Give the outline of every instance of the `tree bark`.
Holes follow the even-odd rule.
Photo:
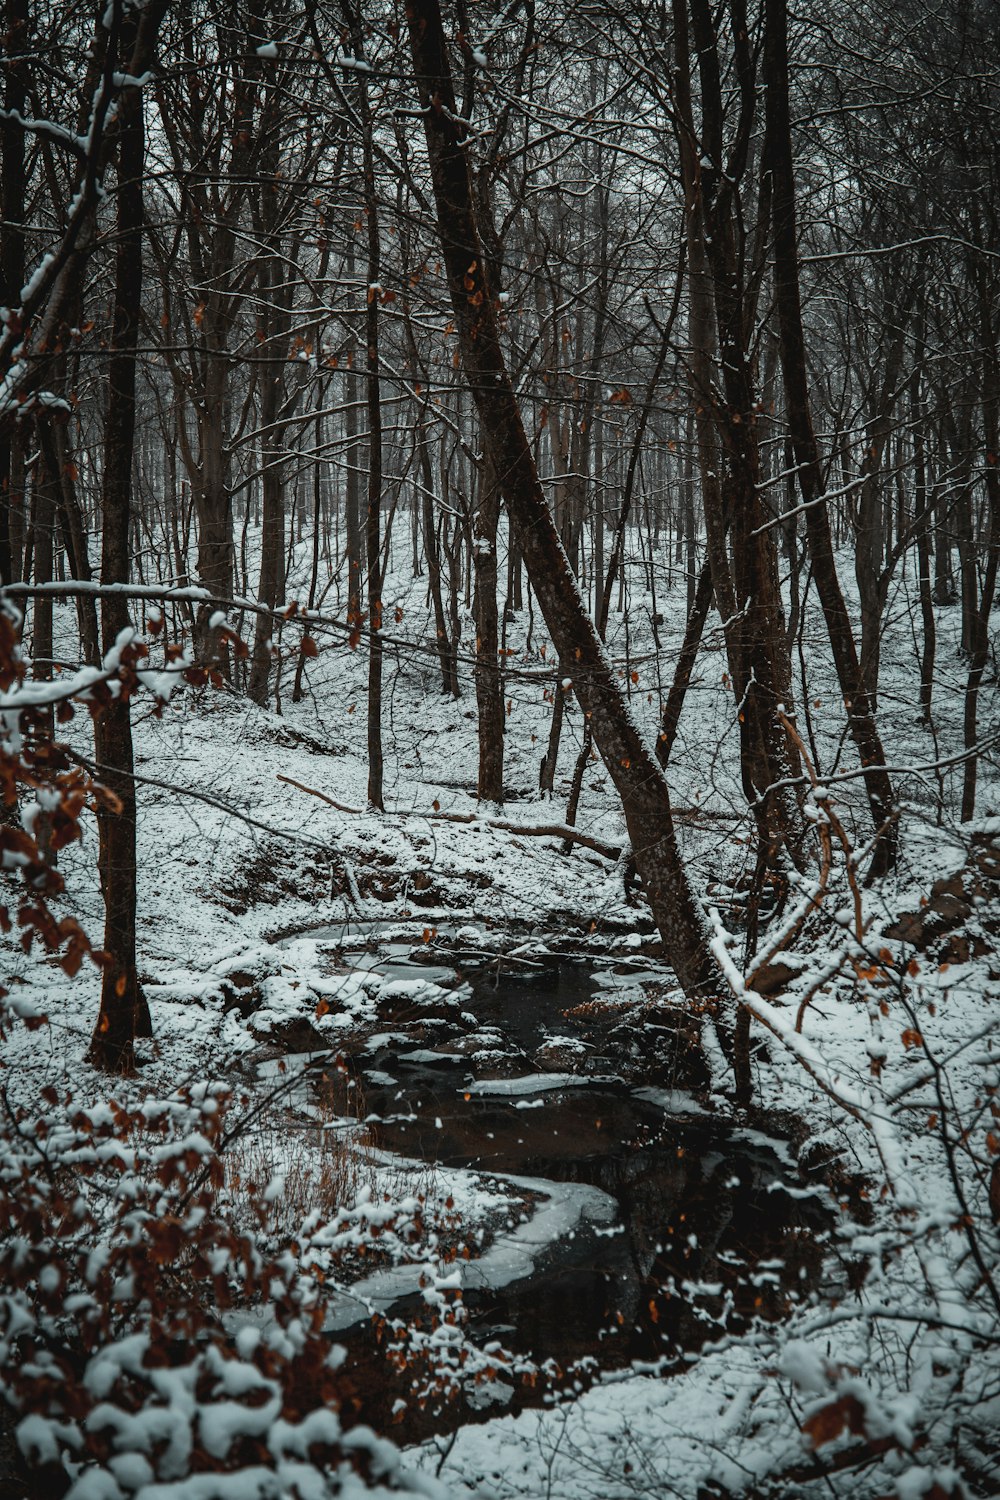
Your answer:
[[[926,725],[931,726],[936,648],[936,623],[932,598],[928,495],[928,474],[925,439],[925,416],[922,399],[922,369],[924,354],[924,314],[921,306],[917,324],[914,357],[914,368],[910,385],[910,420],[913,438],[915,514],[918,584],[922,624],[923,646],[920,659],[920,698],[921,718]]]
[[[837,574],[818,449],[810,408],[798,268],[794,182],[789,110],[786,0],[766,0],[765,63],[767,94],[765,165],[771,172],[774,243],[774,275],[780,334],[780,353],[790,431],[805,512],[807,543],[851,731],[865,773],[865,784],[878,841],[872,863],[872,874],[883,874],[895,864],[897,848],[892,791],[871,699],[864,681],[847,610]]]
[[[37,585],[52,582],[54,575],[57,476],[50,470],[42,445],[33,470],[31,512],[31,568],[33,580]],[[52,677],[53,633],[53,604],[50,596],[39,595],[35,600],[32,616],[32,676],[39,680],[48,680]],[[39,426],[48,420],[43,412]]]
[[[980,300],[983,335],[982,408],[984,421],[985,453],[984,479],[989,510],[987,558],[979,606],[974,616],[972,646],[964,702],[963,725],[964,747],[967,755],[964,768],[961,813],[962,822],[972,820],[975,810],[978,757],[976,752],[979,691],[989,655],[989,623],[997,586],[998,564],[1000,560],[1000,399],[1000,367],[997,359],[995,334],[990,310],[991,301],[984,286],[980,286]]]
[[[882,567],[884,542],[882,484],[883,457],[892,432],[892,414],[902,367],[905,344],[905,319],[903,310],[910,294],[905,293],[900,297],[895,313],[896,321],[886,356],[884,373],[875,409],[866,425],[865,455],[861,475],[862,481],[857,520],[855,573],[861,606],[861,640],[860,665],[865,688],[872,711],[877,707],[882,622],[888,580]]]
[[[102,973],[100,1009],[88,1056],[95,1065],[120,1074],[133,1071],[135,1036],[153,1034],[149,1010],[138,979],[136,957],[137,895],[136,816],[133,748],[129,701],[121,694],[113,699],[95,721],[95,756],[103,783],[117,796],[118,810],[98,806],[99,872],[105,907],[104,947],[108,958]],[[143,215],[142,184],[145,150],[144,115],[141,89],[128,85],[120,94],[116,270],[102,499],[103,517],[101,582],[128,582],[130,570],[129,542],[136,407],[136,356],[143,281]],[[129,624],[127,600],[111,594],[102,600],[102,641],[106,653]]]
[[[46,470],[53,478],[52,497],[58,512],[66,554],[73,577],[86,581],[92,579],[84,517],[78,501],[66,439],[66,419],[43,412],[35,423]],[[82,596],[76,601],[82,659],[90,665],[99,664],[100,654],[96,604],[93,599]],[[64,379],[60,378],[59,388],[65,388]]]
[[[500,345],[497,309],[490,296],[473,209],[464,126],[457,109],[438,0],[411,0],[407,15],[413,63],[425,129],[439,232],[466,375],[476,402],[485,438],[531,580],[558,654],[591,721],[596,742],[620,795],[636,861],[668,958],[688,996],[717,999],[726,991],[711,950],[705,925],[681,862],[666,783],[650,750],[639,733],[594,625],[584,608],[542,490]]]
[[[285,389],[284,371],[291,318],[292,282],[281,256],[282,244],[278,196],[279,132],[275,111],[265,106],[267,139],[262,158],[258,232],[262,253],[258,266],[260,305],[257,322],[258,344],[261,360],[260,383],[260,412],[262,467],[262,513],[259,600],[273,610],[286,592],[283,458]],[[248,695],[261,706],[267,705],[271,660],[272,619],[260,613],[256,620]]]
[[[367,706],[368,802],[374,809],[383,810],[384,753],[382,739],[382,670],[383,666],[382,613],[383,569],[380,516],[382,489],[383,446],[379,344],[381,255],[378,196],[375,175],[374,126],[364,71],[355,74],[357,103],[362,136],[363,197],[367,234],[367,283],[365,329],[365,380],[367,423],[367,461],[368,475],[365,522],[367,562],[367,598],[369,622],[369,660]],[[347,0],[342,0],[342,10],[351,30],[354,56],[364,59],[364,31],[360,19]]]
[[[457,699],[460,695],[457,667],[457,643],[452,641],[445,612],[442,588],[441,567],[432,494],[433,474],[428,451],[425,426],[422,418],[418,423],[417,442],[422,479],[421,498],[421,511],[425,556],[427,564],[428,586],[434,613],[436,642],[442,677],[442,691]]]
[[[782,844],[798,863],[805,829],[798,800],[789,785],[801,768],[777,718],[778,706],[791,707],[791,664],[785,634],[774,536],[764,525],[756,428],[757,415],[747,342],[755,296],[737,251],[734,197],[745,167],[754,106],[744,20],[735,58],[740,82],[740,121],[728,160],[723,160],[723,98],[715,23],[708,0],[691,0],[693,37],[698,63],[701,100],[701,131],[695,132],[690,77],[691,66],[685,0],[674,0],[677,96],[688,237],[691,367],[708,552],[717,607],[722,617],[739,730],[742,782],[770,868],[778,868]],[[716,345],[721,392],[716,390]],[[731,553],[726,534],[732,528]]]
[[[259,155],[269,136],[259,111],[263,63],[258,48],[268,40],[259,8],[234,14],[219,44],[228,51],[229,83],[211,102],[200,86],[201,73],[191,52],[185,59],[189,65],[157,79],[156,90],[163,133],[171,149],[181,184],[181,208],[188,249],[190,289],[197,301],[190,333],[190,368],[183,372],[174,356],[167,354],[180,403],[194,406],[199,452],[193,454],[181,423],[181,449],[190,476],[198,526],[198,574],[211,598],[197,610],[194,633],[197,652],[205,662],[217,661],[227,676],[231,669],[229,650],[209,620],[233,595],[235,578],[230,439],[232,354],[229,348],[230,337],[249,285],[238,262],[244,245],[249,202],[260,181]],[[165,288],[172,286],[162,244],[157,251]]]
[[[477,697],[479,750],[477,795],[479,800],[499,804],[503,802],[504,744],[504,717],[503,686],[499,661],[497,533],[500,504],[500,491],[488,456],[484,455],[479,478],[479,494],[474,521],[473,565],[474,569],[474,614],[476,630],[475,684]]]
[[[26,56],[29,38],[29,0],[6,0],[4,13],[5,47],[3,114],[0,118],[0,304],[12,310],[21,304],[21,289],[25,279],[25,200],[26,184],[24,131],[17,120],[25,114],[29,78]],[[18,467],[15,451],[21,440],[13,423],[0,422],[0,586],[15,579],[14,560],[18,549],[16,497],[13,481]]]
[[[662,715],[660,732],[657,741],[656,754],[659,764],[666,770],[677,735],[681,712],[712,600],[712,574],[710,564],[706,561],[699,574],[688,616],[683,639],[670,688]]]

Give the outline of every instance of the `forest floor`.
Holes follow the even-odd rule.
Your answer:
[[[961,767],[932,768],[960,750],[964,665],[955,644],[958,609],[938,610],[940,634],[933,731],[918,719],[916,614],[903,583],[889,601],[879,710],[901,805],[901,864],[892,878],[863,893],[865,938],[852,948],[847,874],[795,948],[787,991],[771,996],[779,1034],[757,1038],[753,1126],[787,1142],[790,1182],[822,1182],[841,1207],[830,1250],[837,1263],[863,1262],[865,1272],[831,1296],[823,1276],[780,1323],[754,1322],[659,1370],[619,1369],[519,1414],[466,1422],[411,1449],[411,1462],[480,1500],[729,1494],[951,1495],[958,1469],[973,1494],[1000,1493],[1000,1336],[996,1090],[1000,1082],[1000,782],[994,756],[982,759],[977,821],[957,825]],[[531,962],[568,937],[605,966],[602,996],[645,1023],[654,978],[664,1007],[678,1000],[669,970],[655,959],[645,909],[627,898],[622,866],[579,846],[566,858],[556,840],[488,826],[498,818],[530,828],[561,821],[581,730],[580,708],[569,705],[553,800],[536,792],[557,675],[543,624],[521,611],[510,624],[504,810],[477,807],[475,701],[468,653],[475,635],[465,610],[461,699],[442,696],[433,640],[424,582],[400,565],[386,581],[386,619],[396,621],[386,660],[386,808],[381,816],[366,809],[364,648],[321,640],[301,704],[290,703],[293,665],[285,666],[281,714],[224,690],[178,691],[160,717],[138,704],[135,719],[140,818],[140,968],[154,1023],[137,1078],[114,1086],[119,1097],[166,1092],[196,1080],[225,1079],[249,1112],[271,1091],[270,1114],[243,1138],[240,1180],[284,1180],[271,1230],[293,1236],[317,1201],[332,1214],[356,1200],[397,1204],[398,1240],[375,1266],[410,1265],[409,1287],[446,1288],[456,1245],[479,1257],[538,1215],[545,1191],[495,1172],[409,1161],[365,1142],[363,1073],[330,1071],[325,1098],[303,1096],[292,1055],[362,1049],[391,1029],[466,1011],[466,991],[453,990],[447,945]],[[732,700],[717,628],[700,655],[669,776],[693,886],[730,921],[751,853],[737,772]],[[107,1097],[108,1083],[82,1061],[97,1009],[98,977],[88,969],[70,981],[53,962],[6,948],[4,979],[50,1019],[44,1031],[10,1037],[2,1077],[12,1103],[31,1100],[50,1082],[82,1099]],[[638,714],[653,733],[684,619],[683,577],[659,563],[655,604],[638,563],[630,569],[628,609],[613,611],[608,644]],[[865,812],[814,600],[798,642],[800,720],[855,847],[865,844]],[[564,1080],[587,1067],[555,1026],[521,1068],[492,1057],[481,1014],[468,1020],[472,1083],[532,1071]],[[63,858],[71,908],[96,942],[102,930],[93,827]],[[594,759],[585,777],[579,827],[609,845],[623,844],[623,824],[605,768]],[[706,1022],[707,1074],[663,1106],[730,1118],[725,1064]],[[363,955],[369,924],[435,960],[401,977]],[[1000,716],[995,675],[983,695],[981,737],[993,739]],[[369,1269],[345,1254],[335,1268],[347,1292]],[[583,1214],[582,1199],[545,1231],[558,1238]],[[797,1004],[817,984],[795,1032]],[[512,1088],[510,1109],[532,1103]]]

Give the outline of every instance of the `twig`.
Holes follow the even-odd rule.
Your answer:
[[[480,819],[478,814],[436,811],[425,813],[414,810],[386,809],[387,815],[402,818],[416,817],[433,822],[444,821],[532,837],[568,838],[615,863],[622,857],[622,848],[564,824],[526,825],[503,819]],[[279,772],[277,779],[321,800],[339,811],[361,817],[363,810],[340,804],[318,789],[307,786]]]
[[[339,803],[320,790],[307,786],[288,776],[278,773],[276,779],[281,782],[291,785],[297,789],[318,798],[340,812],[358,816],[362,815],[362,810],[344,805]]]

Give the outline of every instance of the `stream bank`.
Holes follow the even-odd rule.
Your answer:
[[[836,1226],[836,1206],[822,1181],[805,1180],[787,1140],[728,1120],[712,1108],[695,1029],[675,1003],[668,971],[633,940],[605,953],[582,952],[580,940],[536,935],[517,943],[469,925],[452,930],[444,924],[411,930],[385,927],[314,929],[332,974],[364,974],[377,989],[377,1022],[342,1037],[344,1060],[373,1149],[439,1168],[472,1170],[511,1193],[515,1207],[478,1257],[454,1262],[451,1301],[460,1289],[465,1336],[480,1349],[501,1349],[576,1390],[600,1373],[642,1362],[664,1369],[681,1366],[726,1333],[743,1333],[755,1318],[779,1319],[796,1303],[831,1295],[824,1268]],[[359,1417],[409,1443],[503,1409],[513,1412],[544,1399],[543,1386],[508,1374],[498,1354],[497,1373],[450,1402],[428,1393],[427,1372],[400,1358],[396,1378],[389,1379],[375,1342],[394,1320],[434,1327],[414,1266],[377,1271],[344,1291],[329,1326],[346,1348]]]

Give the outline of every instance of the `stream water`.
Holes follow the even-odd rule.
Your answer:
[[[376,969],[387,982],[387,1027],[367,1038],[351,1061],[365,1098],[365,1116],[376,1147],[413,1159],[515,1178],[534,1210],[526,1223],[499,1237],[483,1261],[463,1268],[469,1331],[479,1345],[498,1339],[510,1350],[569,1369],[577,1362],[604,1367],[688,1358],[706,1343],[758,1316],[780,1318],[792,1300],[821,1293],[822,1263],[834,1221],[828,1192],[803,1181],[786,1143],[720,1119],[656,1067],[656,1050],[669,1031],[647,1007],[635,1016],[641,986],[667,977],[651,960],[626,969],[609,958],[585,963],[543,954],[500,962],[456,947],[453,954],[399,940],[375,945],[367,933],[330,932],[345,963]],[[370,1381],[366,1312],[355,1305],[341,1319],[367,1421],[399,1408],[399,1391]],[[458,1420],[453,1414],[407,1411],[402,1438],[415,1439]],[[391,1277],[380,1300],[386,1315],[413,1316],[421,1307],[419,1295],[394,1294]],[[624,1078],[614,1068],[627,1038],[632,1062]],[[499,1393],[516,1409],[524,1395],[508,1388]],[[427,983],[447,994],[427,1002]],[[640,1068],[656,1085],[634,1082]]]

